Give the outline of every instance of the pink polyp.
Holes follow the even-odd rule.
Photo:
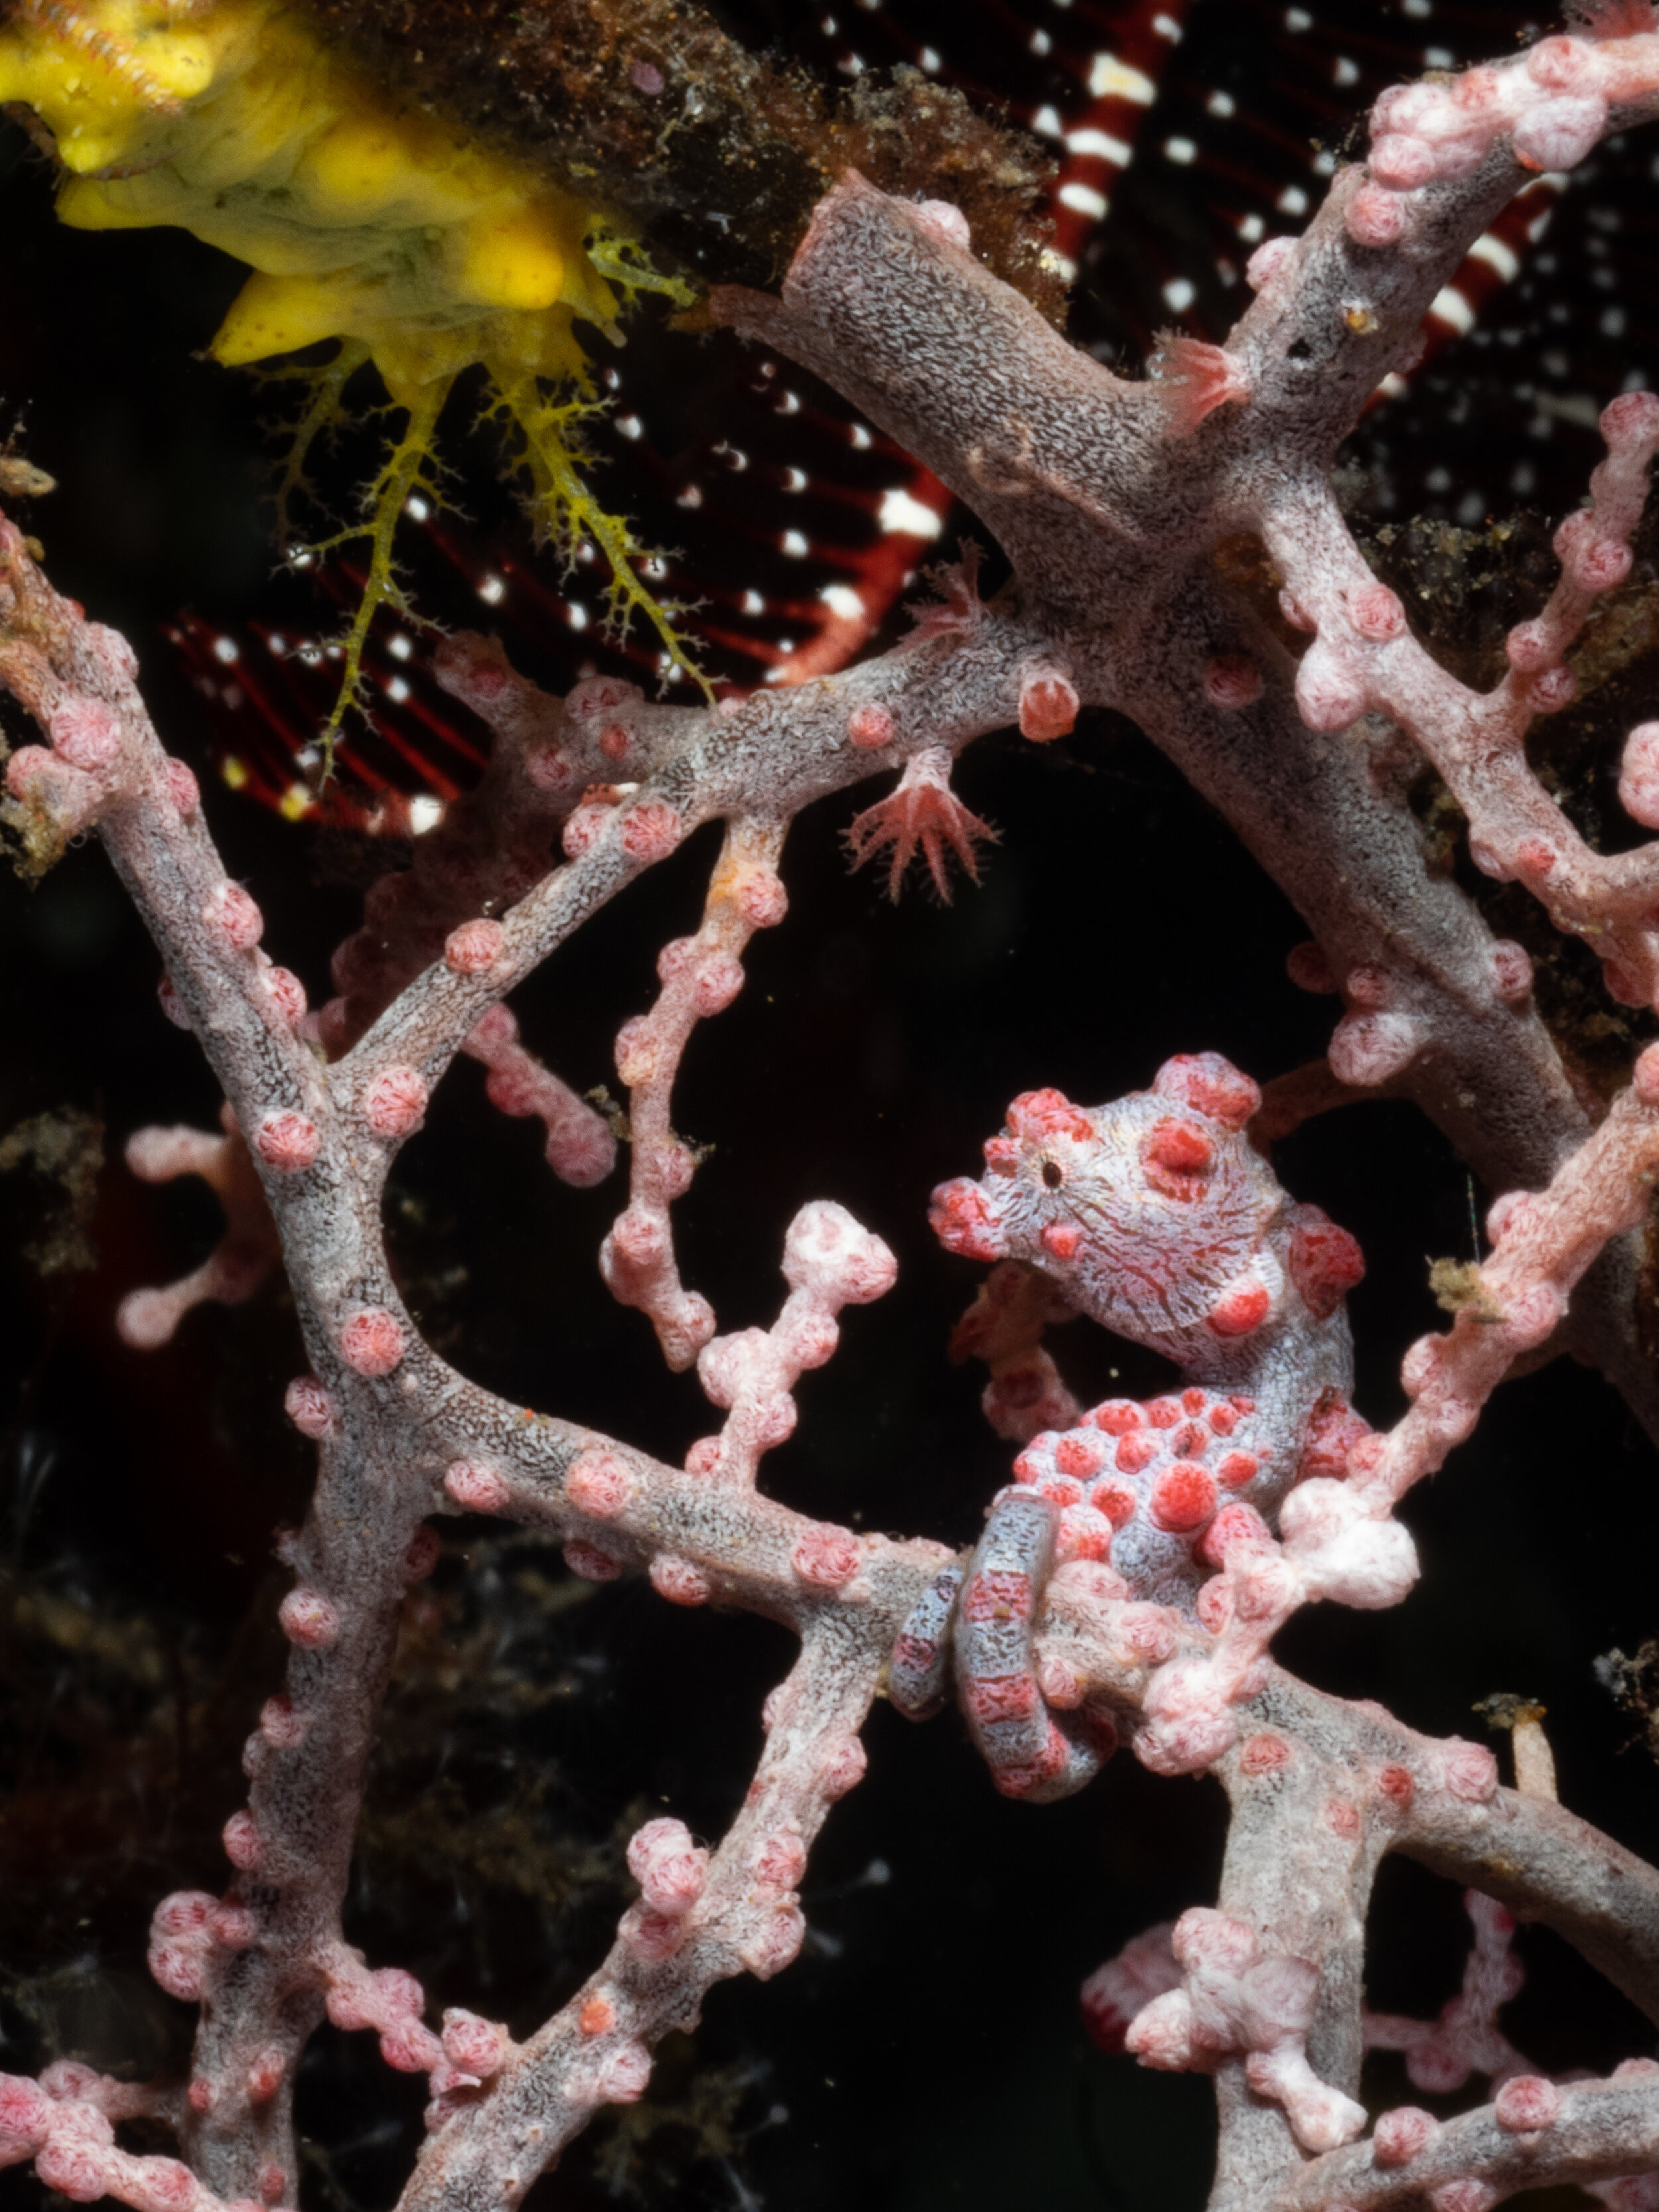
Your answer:
[[[199,812],[200,792],[198,778],[185,762],[170,757],[165,763],[165,775],[168,797],[178,812],[188,820]]]
[[[321,1139],[315,1124],[305,1116],[290,1111],[265,1117],[260,1125],[253,1146],[260,1158],[277,1174],[294,1175],[307,1170],[316,1160]]]
[[[857,1571],[860,1557],[859,1544],[848,1530],[827,1525],[811,1528],[798,1541],[791,1555],[792,1570],[803,1581],[821,1588],[836,1589],[845,1585]]]
[[[317,1442],[330,1433],[335,1425],[336,1409],[325,1389],[312,1377],[299,1377],[289,1384],[284,1397],[284,1411],[299,1432]]]
[[[385,1070],[369,1086],[363,1099],[364,1116],[373,1132],[380,1136],[407,1136],[421,1126],[428,1102],[427,1085],[415,1069],[400,1064]]]
[[[465,923],[451,933],[445,943],[444,957],[447,966],[456,974],[470,975],[485,973],[497,963],[505,948],[505,932],[500,923],[488,919],[478,919]]]
[[[259,943],[264,929],[263,915],[256,903],[239,884],[228,883],[222,884],[202,911],[202,919],[232,950],[250,951]]]
[[[100,773],[112,766],[121,752],[120,730],[109,708],[95,699],[75,698],[64,702],[52,715],[49,728],[54,750],[70,765],[89,773]]]
[[[1396,191],[1412,191],[1426,184],[1436,175],[1437,163],[1434,149],[1422,139],[1392,131],[1374,141],[1369,157],[1370,173],[1375,185]]]
[[[1633,819],[1650,829],[1659,829],[1659,720],[1640,723],[1629,732],[1623,750],[1618,788],[1620,803]]]
[[[669,1554],[659,1553],[651,1562],[649,1575],[653,1589],[671,1603],[692,1607],[705,1603],[712,1595],[712,1586],[705,1574],[689,1561]]]
[[[1381,250],[1396,244],[1405,228],[1407,203],[1401,193],[1374,181],[1363,186],[1349,204],[1344,218],[1348,234],[1358,246]]]
[[[278,1619],[284,1633],[294,1644],[308,1650],[325,1648],[337,1640],[340,1625],[338,1613],[332,1602],[314,1589],[301,1587],[289,1593],[279,1607]]]
[[[233,1814],[226,1822],[221,1836],[224,1849],[232,1863],[242,1871],[252,1871],[258,1867],[261,1853],[261,1839],[251,1813],[244,1809]]]
[[[618,1579],[626,1571],[626,1562],[601,1546],[586,1539],[572,1537],[562,1546],[562,1558],[571,1571],[584,1580],[602,1583]]]
[[[1501,2087],[1494,2101],[1494,2117],[1499,2127],[1509,2132],[1520,2134],[1538,2132],[1553,2126],[1559,2117],[1562,2098],[1555,2084],[1541,2076],[1523,2075],[1513,2077]]]
[[[1018,721],[1021,734],[1032,742],[1047,743],[1069,733],[1073,729],[1080,707],[1080,699],[1068,676],[1051,665],[1041,663],[1030,665],[1022,672]]]
[[[624,818],[622,833],[623,848],[631,859],[649,865],[666,858],[677,847],[684,833],[680,817],[673,808],[662,801],[651,800],[634,806]]]
[[[627,1500],[631,1484],[626,1465],[611,1455],[585,1455],[574,1462],[567,1479],[567,1497],[577,1510],[598,1518],[610,1518],[621,1511]]]
[[[405,1342],[403,1329],[395,1317],[383,1308],[362,1308],[347,1320],[341,1330],[338,1342],[341,1358],[355,1371],[367,1377],[381,1377],[397,1369],[404,1356]]]
[[[1257,664],[1245,654],[1231,653],[1214,655],[1205,664],[1204,690],[1211,703],[1224,711],[1240,711],[1261,697],[1265,682]]]
[[[1590,153],[1607,125],[1607,103],[1596,95],[1549,100],[1531,109],[1514,129],[1512,143],[1516,159],[1523,167],[1555,173],[1573,168]]]
[[[870,704],[856,708],[848,716],[847,729],[848,741],[854,748],[867,750],[884,750],[893,743],[897,732],[891,712],[884,706]]]

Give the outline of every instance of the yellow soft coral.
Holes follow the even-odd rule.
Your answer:
[[[409,422],[370,490],[364,525],[328,543],[369,540],[369,580],[346,643],[345,682],[325,738],[357,691],[362,652],[376,608],[401,600],[392,564],[393,526],[415,484],[432,486],[432,434],[455,376],[481,363],[495,387],[494,408],[516,426],[540,526],[568,550],[586,536],[611,563],[613,614],[623,622],[637,609],[658,629],[671,661],[696,674],[671,621],[635,573],[642,555],[623,523],[603,514],[585,489],[574,428],[592,386],[578,319],[619,343],[618,314],[642,287],[690,302],[685,288],[653,272],[635,240],[604,210],[475,142],[432,115],[388,105],[349,56],[320,40],[303,7],[281,0],[21,0],[0,30],[0,100],[27,104],[50,129],[65,171],[58,204],[63,221],[84,229],[177,224],[250,265],[252,271],[211,344],[213,356],[228,364],[248,364],[337,338],[339,355],[310,379],[283,483],[285,495],[301,484],[307,447],[339,410],[346,378],[370,361]]]

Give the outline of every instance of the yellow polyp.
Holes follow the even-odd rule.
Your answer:
[[[647,289],[690,305],[689,289],[653,269],[638,239],[611,211],[477,143],[436,118],[393,106],[293,0],[20,0],[0,27],[0,100],[25,101],[52,129],[65,166],[58,210],[65,222],[88,230],[175,224],[246,264],[252,272],[210,347],[226,365],[248,365],[336,338],[339,358],[313,381],[282,489],[284,504],[303,487],[306,448],[339,412],[344,381],[370,362],[410,421],[369,493],[370,520],[319,552],[362,535],[370,541],[370,585],[346,641],[347,679],[329,732],[359,686],[362,646],[376,606],[399,604],[390,538],[404,498],[432,463],[430,439],[449,386],[465,368],[483,363],[496,385],[497,404],[518,432],[541,533],[566,545],[586,536],[611,562],[617,617],[641,611],[660,634],[672,663],[696,675],[670,619],[635,571],[641,555],[623,523],[605,514],[586,489],[572,428],[592,382],[577,319],[620,344],[619,315]]]

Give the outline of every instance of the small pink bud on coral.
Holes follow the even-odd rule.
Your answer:
[[[217,2099],[213,2084],[205,2078],[198,2076],[191,2081],[187,2093],[187,2099],[191,2110],[199,2115],[204,2115],[211,2110]]]
[[[369,1085],[363,1098],[363,1115],[370,1128],[379,1136],[404,1137],[421,1127],[428,1103],[427,1085],[415,1069],[399,1064],[386,1069]]]
[[[271,2160],[261,2167],[257,2182],[259,2197],[268,2206],[280,2205],[287,2186],[286,2174],[282,2166]]]
[[[624,819],[622,832],[622,846],[630,859],[647,865],[660,861],[674,851],[682,839],[683,829],[678,813],[664,801],[648,800],[631,808]]]
[[[689,1561],[666,1553],[659,1553],[652,1560],[649,1571],[651,1583],[659,1594],[674,1604],[690,1607],[706,1603],[712,1594],[712,1586],[705,1574]]]
[[[1406,2165],[1414,2159],[1438,2133],[1440,2122],[1426,2111],[1413,2106],[1401,2106],[1379,2115],[1373,2133],[1373,2160],[1378,2167],[1389,2169]]]
[[[613,2006],[602,1996],[595,1995],[585,1999],[578,2016],[579,2031],[584,2037],[592,2038],[610,2033],[616,2024],[616,2014]]]
[[[187,1938],[204,1936],[217,1901],[210,1893],[204,1892],[179,1892],[169,1893],[156,1906],[151,1918],[151,1932],[164,1937]]]
[[[279,1607],[278,1620],[289,1640],[304,1649],[320,1649],[333,1644],[339,1634],[339,1619],[336,1607],[319,1591],[302,1586],[290,1592]]]
[[[476,919],[462,925],[450,933],[445,943],[444,957],[447,966],[456,974],[469,975],[483,974],[496,965],[505,949],[505,931],[499,922],[487,919]]]
[[[1315,732],[1331,733],[1347,728],[1364,713],[1370,702],[1370,689],[1361,669],[1322,636],[1310,647],[1299,664],[1294,688],[1297,704],[1304,723]]]
[[[19,803],[27,803],[31,797],[31,787],[38,777],[58,765],[56,757],[43,746],[26,746],[15,750],[7,761],[5,780],[8,794]]]
[[[1633,1082],[1637,1097],[1642,1104],[1650,1108],[1659,1106],[1659,1046],[1650,1044],[1638,1057],[1633,1068]]]
[[[855,708],[848,716],[847,727],[848,741],[856,749],[870,750],[886,749],[895,741],[896,726],[890,711],[883,705],[867,704]]]
[[[1297,250],[1297,240],[1291,237],[1279,237],[1265,240],[1252,252],[1245,264],[1245,278],[1253,290],[1259,293],[1264,291],[1287,272]]]
[[[1563,665],[1547,669],[1532,678],[1526,690],[1527,702],[1535,713],[1544,714],[1558,712],[1572,703],[1577,694],[1577,680],[1571,671]]]
[[[1225,711],[1239,711],[1255,702],[1262,695],[1265,683],[1258,665],[1248,656],[1238,653],[1212,655],[1205,665],[1203,678],[1204,693],[1212,704]]]
[[[396,1317],[381,1307],[361,1309],[347,1320],[341,1330],[337,1346],[343,1360],[353,1371],[368,1377],[381,1377],[396,1369],[404,1357],[404,1334]]]
[[[308,1725],[305,1717],[298,1712],[286,1694],[279,1693],[268,1699],[261,1710],[259,1722],[260,1732],[271,1748],[282,1751],[295,1749],[303,1741]]]
[[[1358,588],[1350,595],[1349,610],[1355,629],[1363,638],[1374,642],[1387,642],[1403,635],[1406,626],[1404,611],[1398,596],[1384,584],[1374,583]]]
[[[1316,944],[1310,940],[1293,946],[1286,957],[1286,970],[1291,981],[1299,988],[1312,994],[1327,994],[1337,991],[1338,985],[1324,955]]]
[[[809,1529],[797,1542],[791,1555],[791,1569],[800,1580],[819,1588],[840,1589],[855,1575],[861,1556],[858,1542],[848,1530],[830,1525],[820,1525]]]
[[[1442,1746],[1440,1764],[1442,1781],[1449,1794],[1468,1803],[1487,1802],[1495,1796],[1499,1783],[1496,1757],[1486,1747],[1453,1738]]]
[[[253,1146],[259,1158],[277,1174],[288,1175],[301,1173],[314,1164],[319,1147],[319,1136],[315,1124],[302,1115],[287,1111],[267,1116],[259,1126]]]
[[[727,955],[714,955],[702,963],[694,988],[694,1000],[698,1016],[707,1018],[726,1010],[740,993],[744,979],[742,964],[736,957]]]
[[[635,1957],[653,1966],[673,1955],[686,1941],[686,1923],[669,1913],[653,1913],[641,1905],[632,1905],[622,1917],[622,1939]]]
[[[1522,946],[1514,941],[1500,939],[1492,947],[1492,964],[1494,988],[1498,999],[1508,1004],[1522,1004],[1530,997],[1533,986],[1533,963]]]
[[[605,2061],[592,2083],[594,2099],[600,2103],[635,2103],[643,2096],[649,2081],[653,2064],[647,2047],[638,2041],[625,2044]]]
[[[410,1583],[423,1579],[433,1572],[441,1555],[441,1541],[435,1530],[422,1524],[411,1539],[405,1550],[403,1564],[403,1571],[405,1581]]]
[[[264,983],[275,1003],[280,1017],[290,1028],[295,1025],[305,1017],[307,1003],[305,990],[298,977],[286,968],[273,966],[263,972]]]
[[[672,1818],[659,1818],[646,1823],[634,1834],[628,1845],[627,1862],[630,1874],[641,1885],[646,1904],[653,1911],[678,1915],[688,1912],[702,1895],[707,1880],[708,1853],[696,1845],[684,1823]]]
[[[1372,182],[1395,192],[1416,190],[1429,182],[1435,175],[1437,165],[1434,150],[1425,140],[1390,131],[1375,140],[1368,159]]]
[[[867,1755],[859,1737],[849,1735],[823,1754],[818,1771],[819,1784],[826,1797],[834,1802],[847,1795],[864,1779],[867,1768]]]
[[[478,1462],[459,1460],[450,1464],[445,1473],[444,1486],[450,1497],[465,1510],[484,1513],[499,1513],[507,1507],[511,1495],[508,1484],[499,1472]]]
[[[199,811],[200,793],[198,779],[185,763],[170,757],[165,763],[165,776],[168,797],[177,811],[185,818],[191,818]]]
[[[234,1865],[242,1871],[252,1871],[258,1866],[261,1851],[260,1838],[251,1813],[244,1808],[232,1814],[227,1821],[222,1832],[222,1841],[227,1856]]]
[[[567,1480],[567,1497],[577,1510],[597,1518],[611,1518],[622,1510],[629,1493],[630,1480],[626,1465],[612,1454],[584,1454],[573,1464]]]
[[[313,1377],[298,1377],[289,1383],[284,1394],[284,1412],[297,1431],[315,1442],[329,1435],[334,1425],[337,1412],[328,1394]]]
[[[1363,186],[1348,204],[1344,219],[1348,234],[1356,245],[1370,249],[1383,249],[1396,244],[1405,229],[1407,204],[1401,195],[1374,181]]]
[[[1551,173],[1572,169],[1592,151],[1607,125],[1607,101],[1594,94],[1578,97],[1568,96],[1545,101],[1529,111],[1516,125],[1511,141],[1516,160],[1526,168]]]
[[[199,2002],[204,1989],[204,1961],[201,1949],[173,1942],[152,1942],[147,1954],[147,1963],[152,1978],[166,1993],[185,2002]]]
[[[745,1969],[760,1980],[767,1980],[792,1964],[799,1953],[805,1936],[805,1920],[798,1907],[787,1905],[769,1914],[757,1932],[738,1948],[738,1956]]]
[[[1028,664],[1021,674],[1018,724],[1022,736],[1033,742],[1048,743],[1072,732],[1080,708],[1079,696],[1067,674],[1045,663]]]
[[[274,2096],[280,2087],[286,2070],[286,2064],[283,2053],[276,2048],[269,2048],[259,2054],[248,2069],[246,2081],[249,2097],[255,2103],[265,2102]]]
[[[626,1561],[603,1547],[583,1538],[572,1537],[562,1547],[562,1558],[571,1571],[584,1580],[600,1583],[618,1579],[626,1571]]]
[[[51,2101],[36,2083],[25,2077],[0,2074],[0,2136],[8,2144],[31,2148],[45,2140],[54,2118]]]
[[[1289,1745],[1285,1739],[1275,1734],[1264,1732],[1246,1739],[1241,1749],[1241,1768],[1247,1776],[1256,1777],[1279,1771],[1288,1764],[1291,1756]]]
[[[258,1930],[258,1917],[248,1907],[221,1902],[210,1917],[210,1932],[215,1943],[227,1949],[238,1950],[248,1948],[254,1942]]]
[[[492,2022],[471,2012],[453,2008],[444,2013],[441,2039],[446,2055],[456,2068],[486,2081],[501,2069],[504,2053],[504,2032]]]
[[[109,769],[119,756],[122,738],[114,717],[104,702],[91,699],[71,698],[61,704],[51,716],[49,730],[54,750],[70,765],[91,774]]]
[[[45,2184],[74,2202],[91,2203],[106,2195],[105,2165],[97,2150],[82,2142],[59,2136],[46,2144],[36,2159],[36,2174]]]
[[[787,914],[787,894],[781,879],[770,867],[757,866],[744,868],[740,877],[738,891],[738,904],[744,920],[754,928],[769,927],[779,926]]]
[[[1553,2082],[1539,2075],[1518,2075],[1505,2082],[1497,2094],[1494,2102],[1494,2117],[1499,2127],[1513,2134],[1531,2134],[1553,2127],[1560,2116],[1561,2094]]]
[[[174,1026],[188,1030],[192,1027],[191,1018],[170,976],[164,971],[159,980],[157,987],[158,998],[164,1015]]]
[[[220,885],[202,911],[202,921],[235,951],[249,951],[258,945],[264,932],[264,918],[257,904],[240,885],[229,882]]]
[[[1620,803],[1634,820],[1650,829],[1659,828],[1659,720],[1640,723],[1629,732],[1623,751],[1618,789]]]
[[[1415,1794],[1415,1781],[1409,1770],[1401,1765],[1391,1764],[1382,1766],[1378,1774],[1378,1789],[1383,1798],[1400,1810],[1409,1808]]]

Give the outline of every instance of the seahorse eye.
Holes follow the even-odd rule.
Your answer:
[[[1042,1164],[1041,1171],[1042,1182],[1050,1189],[1055,1189],[1060,1187],[1064,1180],[1063,1171],[1058,1164],[1051,1159],[1045,1159]]]

